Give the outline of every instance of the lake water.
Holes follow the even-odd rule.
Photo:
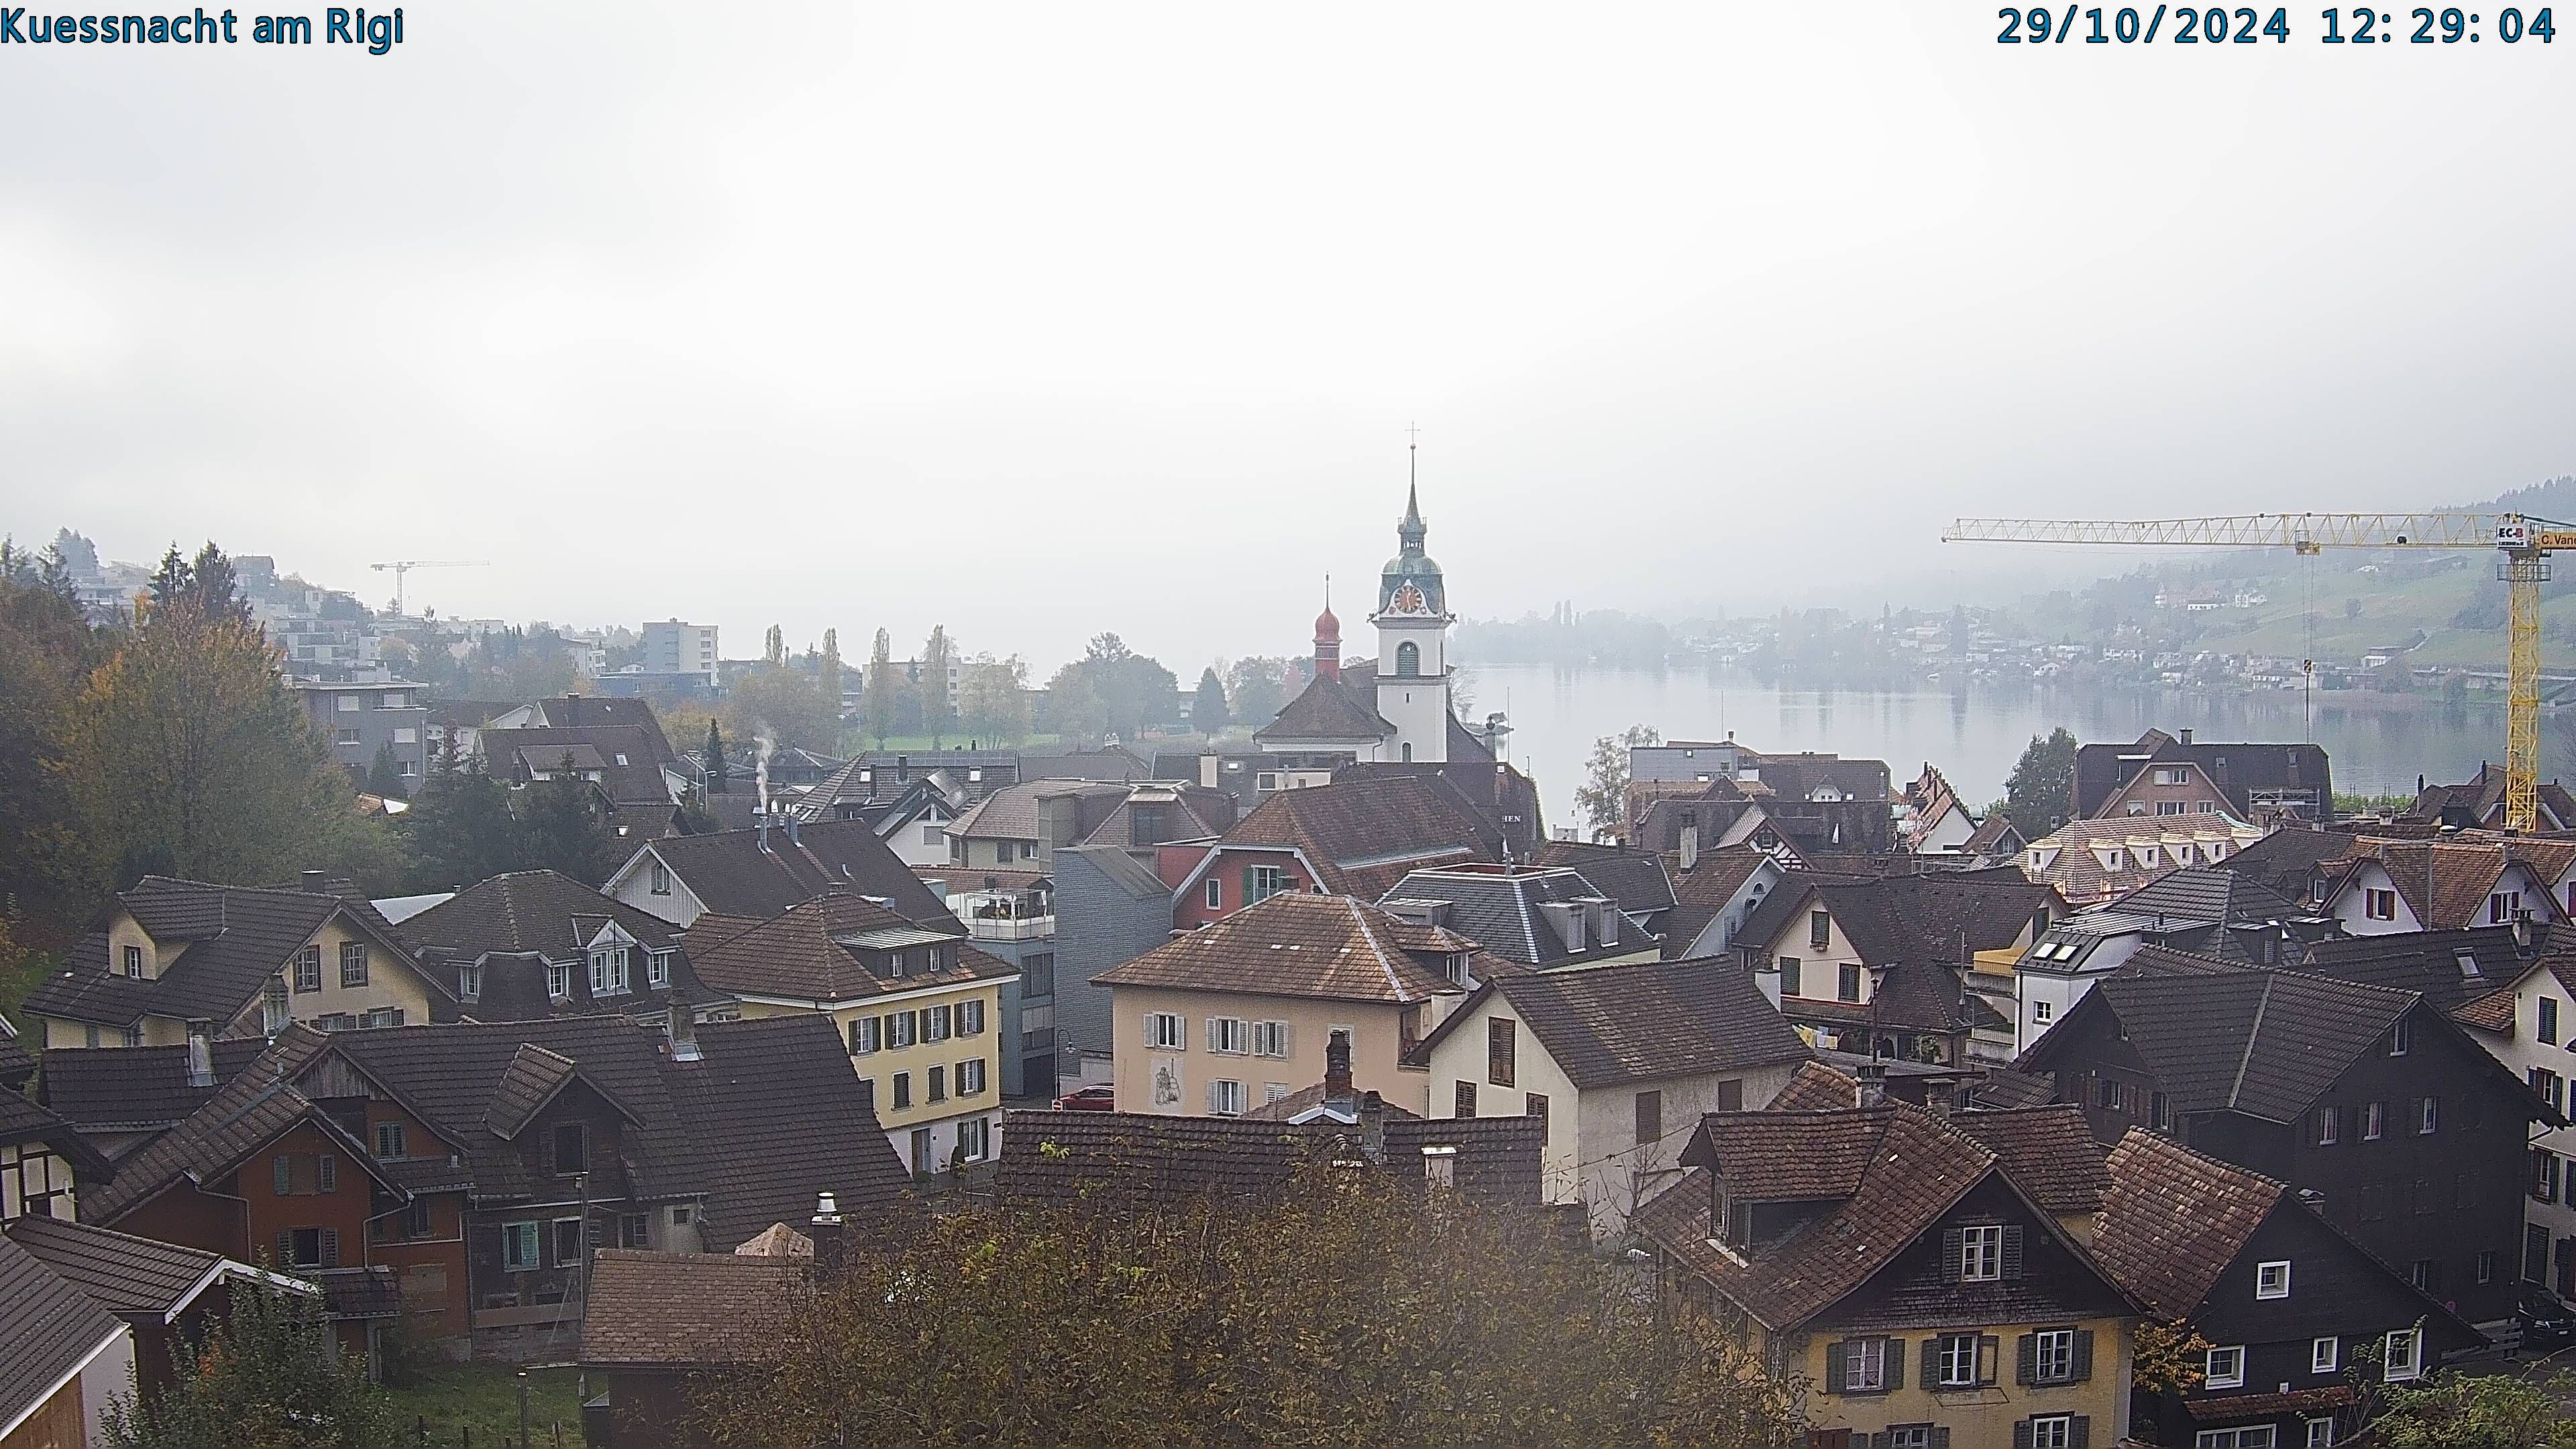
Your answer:
[[[1550,827],[1574,824],[1573,797],[1594,741],[1642,722],[1670,738],[1723,739],[1729,730],[1756,751],[1812,751],[1884,759],[1901,786],[1929,760],[1976,809],[2002,794],[2004,780],[2029,740],[2063,724],[2085,742],[2131,741],[2148,728],[2194,729],[2205,742],[2315,742],[2327,749],[2338,793],[2412,795],[2419,773],[2439,781],[2466,779],[2485,761],[2503,760],[2504,722],[2500,704],[2450,706],[2428,699],[2319,692],[2311,726],[2296,692],[2214,693],[2181,690],[2092,692],[1994,687],[1842,690],[1771,687],[1740,674],[1488,664],[1463,667],[1475,715],[1505,709],[1514,727],[1508,753],[1539,782]],[[2561,772],[2561,717],[2543,716],[2543,779]]]

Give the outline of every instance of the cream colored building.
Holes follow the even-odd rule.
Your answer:
[[[24,1006],[44,1048],[184,1045],[194,1030],[215,1038],[274,1035],[292,1021],[335,1030],[421,1024],[454,1017],[453,999],[418,968],[408,951],[365,911],[318,889],[262,890],[149,877],[116,897],[100,927],[81,940],[66,970],[39,983]]]
[[[816,1012],[831,1018],[891,1146],[917,1175],[990,1160],[998,1153],[1002,1058],[1017,1045],[1006,1040],[1000,989],[1019,975],[1007,964],[967,944],[965,929],[949,920],[917,925],[860,896],[832,893],[798,905],[764,922],[702,914],[683,939],[699,981],[736,999],[745,1018]]]
[[[1407,1051],[1433,1031],[1474,985],[1472,944],[1442,929],[1408,922],[1355,898],[1292,892],[1268,898],[1092,979],[1113,993],[1115,1095],[1120,1110],[1178,1115],[1240,1115],[1324,1080],[1326,1045],[1337,1030],[1349,1036],[1354,1090],[1377,1093],[1390,1104],[1427,1116],[1426,1073],[1402,1065]]]

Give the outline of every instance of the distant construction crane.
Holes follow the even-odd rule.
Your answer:
[[[2539,761],[2539,655],[2540,585],[2550,578],[2548,555],[2576,548],[2576,528],[2515,513],[2435,512],[2410,514],[2290,513],[2135,521],[1958,518],[1942,541],[2201,547],[2281,547],[2309,556],[2328,548],[2402,548],[2456,550],[2487,546],[2498,550],[2497,577],[2509,585],[2508,682],[2505,798],[2508,828],[2524,832],[2536,828]]]
[[[414,568],[438,567],[488,566],[488,560],[403,560],[399,561],[375,562],[367,566],[373,571],[393,571],[396,586],[393,601],[393,613],[398,616],[404,615],[404,586],[406,575]]]

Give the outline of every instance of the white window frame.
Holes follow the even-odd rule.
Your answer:
[[[666,896],[671,894],[672,876],[668,866],[656,855],[651,862],[649,881],[649,893],[656,896]]]
[[[2305,1449],[2329,1449],[2334,1441],[2335,1420],[2331,1417],[2321,1418],[2310,1418],[2303,1420]]]
[[[978,1095],[984,1091],[988,1075],[984,1058],[970,1058],[956,1062],[955,1073],[956,1095],[963,1097]]]
[[[2033,1416],[2030,1420],[2032,1449],[2073,1449],[2073,1417],[2068,1415]]]
[[[1888,1340],[1882,1336],[1846,1340],[1844,1352],[1844,1383],[1846,1391],[1852,1393],[1877,1393],[1886,1391],[1886,1359]]]
[[[984,1031],[984,1001],[980,998],[970,998],[956,1003],[956,1017],[955,1034],[961,1037],[979,1035]]]
[[[1178,1012],[1152,1012],[1146,1014],[1146,1046],[1152,1050],[1186,1052],[1186,1022]]]
[[[952,1034],[952,1010],[949,1004],[941,1003],[924,1008],[920,1040],[927,1044],[948,1040]]]
[[[2291,1292],[2291,1263],[2288,1259],[2257,1263],[2255,1297],[2259,1300],[2287,1299]]]
[[[971,1117],[959,1121],[958,1128],[957,1156],[960,1161],[971,1162],[984,1160],[990,1153],[990,1122],[983,1117]]]
[[[2331,1336],[2312,1338],[2311,1351],[2311,1373],[2322,1374],[2338,1372],[2340,1365],[2340,1338]]]
[[[647,986],[654,989],[666,989],[670,981],[670,963],[673,952],[665,950],[650,950],[647,954]]]
[[[2409,1054],[2411,1047],[2411,1024],[2408,1018],[2401,1016],[2393,1022],[2387,1056],[2400,1057]]]
[[[1999,1224],[1974,1224],[1963,1227],[1957,1278],[1962,1282],[2001,1282],[2003,1271],[2003,1226]]]
[[[2420,1328],[2407,1328],[2389,1331],[2383,1342],[2384,1379],[2389,1382],[2405,1382],[2420,1377],[2423,1371],[2421,1346],[2422,1338]],[[2407,1352],[2402,1361],[2397,1350],[2402,1341]]]
[[[463,965],[459,973],[459,1001],[466,1003],[479,1002],[483,975],[483,966],[477,962]]]
[[[1222,910],[1222,880],[1212,874],[1205,882],[1205,888],[1203,897],[1205,908],[1211,910]]]
[[[1208,1083],[1210,1116],[1240,1116],[1248,1109],[1249,1094],[1243,1082],[1229,1079],[1214,1079]]]
[[[2037,1384],[2055,1384],[2072,1382],[2074,1373],[2076,1332],[2072,1329],[2038,1330],[2034,1335],[2033,1379]]]
[[[2243,1426],[2199,1431],[2194,1440],[2195,1449],[2277,1449],[2276,1427],[2268,1424]]]
[[[1251,1023],[1251,1055],[1269,1058],[1285,1058],[1288,1054],[1288,1023],[1276,1020],[1257,1020]]]
[[[2245,1382],[2245,1348],[2241,1346],[2214,1346],[2207,1351],[2204,1365],[2205,1387],[2213,1389],[2226,1388],[2242,1388]],[[2219,1367],[2223,1356],[2231,1367],[2223,1373]]]
[[[571,977],[569,964],[549,962],[546,966],[547,985],[550,999],[569,998]]]
[[[628,993],[629,989],[629,970],[628,947],[618,946],[591,951],[589,955],[589,985],[593,997]]]
[[[1951,1388],[1974,1387],[1979,1379],[1980,1337],[1977,1333],[1954,1334],[1939,1335],[1935,1358],[1938,1374],[1937,1383],[1924,1386],[1928,1388]],[[1965,1377],[1954,1376],[1953,1370],[1960,1357],[1959,1350],[1964,1345]]]
[[[2364,919],[2383,921],[2394,920],[2396,892],[2392,889],[2364,888]]]
[[[873,1014],[853,1018],[849,1031],[845,1034],[851,1055],[872,1055],[883,1048],[883,1019]]]
[[[1244,1018],[1219,1016],[1208,1018],[1208,1048],[1211,1053],[1222,1055],[1248,1055],[1250,1051],[1250,1022]]]

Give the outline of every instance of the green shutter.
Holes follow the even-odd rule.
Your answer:
[[[1886,1342],[1885,1357],[1886,1389],[1891,1392],[1903,1389],[1905,1381],[1905,1363],[1907,1344],[1903,1339],[1890,1337]]]
[[[2001,1271],[2004,1281],[2019,1281],[2024,1275],[2024,1230],[2021,1224],[2004,1224],[2001,1230]]]
[[[2036,1333],[2025,1333],[2017,1337],[2017,1365],[2015,1382],[2020,1385],[2031,1385],[2037,1381]]]
[[[1964,1229],[1957,1227],[1944,1229],[1942,1236],[1942,1251],[1944,1255],[1943,1277],[1950,1282],[1960,1282],[1964,1251]]]
[[[2089,1415],[2073,1416],[2070,1436],[2072,1449],[2089,1449]]]
[[[1842,1394],[1847,1392],[1848,1382],[1848,1351],[1850,1346],[1847,1341],[1835,1341],[1826,1345],[1825,1366],[1825,1392],[1832,1394]]]
[[[2094,1330],[2079,1329],[2075,1335],[2071,1382],[2087,1382],[2091,1378],[2093,1365]]]
[[[1936,1335],[1925,1339],[1922,1343],[1920,1384],[1925,1389],[1935,1389],[1941,1383],[1940,1356],[1941,1337]]]

